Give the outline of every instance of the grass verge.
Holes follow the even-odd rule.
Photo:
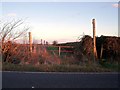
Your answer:
[[[51,65],[47,64],[49,65],[42,64],[38,66],[30,65],[20,65],[7,63],[3,63],[2,68],[3,71],[25,71],[40,72],[116,72],[119,70],[115,68],[111,68],[105,67],[99,64],[100,65],[96,64],[92,64],[88,65],[90,64],[78,65]]]

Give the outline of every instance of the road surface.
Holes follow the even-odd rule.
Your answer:
[[[2,88],[118,88],[118,73],[84,73],[78,72],[80,73],[76,73],[70,72],[72,73],[55,72],[54,73],[50,72],[3,72],[2,75]]]

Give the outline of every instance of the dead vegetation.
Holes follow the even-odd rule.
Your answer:
[[[38,67],[42,65],[58,65],[58,68],[55,66],[55,71],[59,68],[61,72],[61,70],[59,67],[63,68],[67,66],[60,67],[59,65],[82,65],[80,66],[87,64],[91,65],[95,65],[97,68],[96,64],[93,64],[95,61],[94,62],[93,45],[93,39],[92,37],[88,35],[84,35],[81,40],[80,42],[61,44],[57,44],[56,40],[53,44],[53,45],[60,46],[66,45],[68,46],[72,46],[75,48],[69,49],[63,49],[66,50],[72,50],[73,52],[68,55],[64,54],[63,56],[59,56],[58,54],[53,51],[52,52],[52,53],[48,51],[46,47],[49,45],[41,44],[35,44],[35,43],[32,45],[33,49],[31,53],[30,50],[30,45],[28,44],[22,44],[14,42],[14,40],[20,37],[26,33],[29,28],[24,28],[24,29],[19,31],[18,33],[17,31],[15,32],[14,30],[18,27],[24,23],[20,20],[14,22],[8,23],[3,24],[3,26],[0,32],[1,39],[1,43],[2,45],[0,49],[1,50],[2,58],[2,62],[22,65],[33,65]],[[120,56],[120,37],[104,36],[100,36],[102,37],[97,37],[96,40],[98,59],[97,61],[99,61],[97,64],[99,67],[99,62],[103,62],[103,60],[104,60],[111,63],[115,62],[119,62]],[[77,69],[79,68],[75,66],[75,68],[73,67],[70,69],[74,69],[77,68]],[[70,67],[67,67],[68,72],[69,71],[68,68]],[[80,68],[78,71],[79,71],[82,69]],[[84,69],[83,66],[82,68]],[[12,32],[14,31],[14,33]],[[14,35],[15,33],[15,37]],[[49,68],[48,66],[47,68]],[[91,68],[93,69],[93,67]],[[95,70],[91,70],[93,71]],[[52,68],[53,70],[53,67]]]

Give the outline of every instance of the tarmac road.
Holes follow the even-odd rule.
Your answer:
[[[69,72],[71,73],[67,72],[68,73],[64,72],[2,72],[2,88],[118,88],[118,73],[112,73],[114,72],[106,73],[85,73],[77,72],[79,73]]]

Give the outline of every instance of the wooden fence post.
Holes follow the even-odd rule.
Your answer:
[[[42,44],[42,38],[41,40],[41,46]]]
[[[61,52],[61,47],[59,45],[59,57]]]
[[[101,59],[102,59],[103,49],[103,43],[101,46],[100,58]]]
[[[31,54],[32,52],[32,35],[30,31],[29,33],[29,48]]]
[[[94,62],[96,58],[97,60],[97,56],[96,43],[96,30],[95,23],[95,19],[92,20],[93,28],[93,42],[94,46],[93,44],[94,56]]]

